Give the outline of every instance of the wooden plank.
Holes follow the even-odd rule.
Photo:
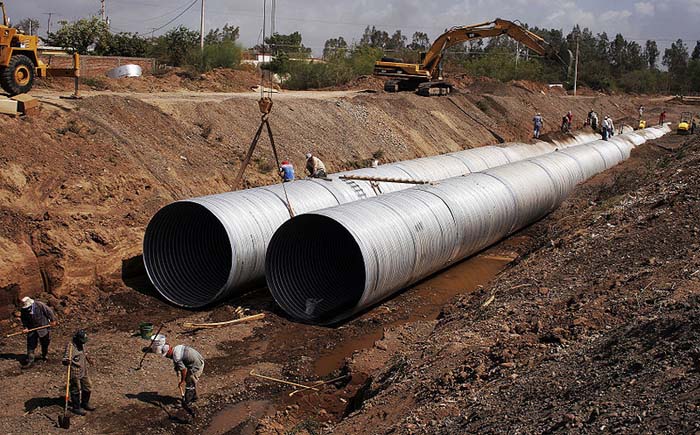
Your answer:
[[[10,98],[18,102],[18,111],[22,113],[27,114],[33,109],[38,108],[40,104],[39,100],[29,95],[25,94],[21,94]]]
[[[18,106],[18,102],[13,100],[8,100],[0,99],[0,113],[3,114],[14,115],[18,115],[18,111],[17,110]]]

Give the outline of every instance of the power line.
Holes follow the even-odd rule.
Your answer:
[[[194,0],[191,4],[179,14],[169,21],[163,25],[152,30],[154,32],[158,31],[166,27],[171,24],[178,19],[193,7],[199,0]]]

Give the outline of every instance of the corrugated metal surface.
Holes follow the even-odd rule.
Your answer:
[[[640,139],[636,133],[629,133],[611,141],[597,141],[461,177],[445,180],[434,186],[421,186],[367,200],[338,206],[295,217],[282,225],[271,239],[266,260],[267,283],[276,301],[290,315],[306,322],[327,323],[341,320],[389,296],[399,290],[490,245],[515,231],[540,219],[559,205],[578,183],[597,173],[614,166],[629,156],[629,149]],[[662,129],[649,129],[643,134],[650,137],[661,137]]]

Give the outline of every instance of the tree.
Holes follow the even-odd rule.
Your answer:
[[[16,27],[26,34],[31,35],[38,35],[38,31],[40,27],[39,20],[32,18],[25,18],[20,20]]]
[[[380,48],[384,49],[387,45],[390,39],[388,33],[384,31],[378,29],[374,26],[371,27],[367,26],[364,31],[362,38],[360,40],[360,45],[365,46]]]
[[[205,45],[210,44],[214,44],[226,42],[233,42],[237,41],[239,37],[240,31],[239,27],[227,24],[226,23],[222,29],[217,28],[210,30],[206,36],[205,34],[204,43]]]
[[[87,54],[90,49],[103,50],[108,46],[108,40],[110,36],[108,24],[96,16],[88,19],[83,18],[74,22],[60,21],[61,28],[56,32],[48,33],[47,38],[49,45],[63,47],[81,54]]]
[[[166,64],[173,66],[181,66],[187,64],[193,49],[198,48],[200,36],[199,32],[191,30],[183,26],[172,29],[165,34],[157,38],[155,45],[153,49],[153,54]]]
[[[148,41],[137,33],[134,34],[126,32],[120,32],[122,33],[112,34],[106,39],[106,47],[103,47],[102,54],[112,56],[137,57],[145,57],[147,54],[149,49],[149,45]]]
[[[333,38],[326,40],[325,45],[324,43],[323,58],[327,60],[334,58],[345,57],[347,53],[348,48],[348,44],[342,36],[337,37],[339,38]]]
[[[396,30],[392,36],[389,39],[386,44],[385,49],[389,50],[393,50],[399,52],[406,47],[407,38],[402,34],[401,30]]]
[[[285,54],[290,58],[306,58],[310,57],[311,49],[306,47],[302,43],[302,35],[297,31],[287,35],[276,33],[265,39],[265,43],[272,47],[272,52],[276,55]]]
[[[692,60],[700,60],[700,41],[696,41],[696,44],[693,50],[691,57]]]
[[[645,55],[648,66],[651,69],[655,69],[658,58],[660,54],[659,50],[657,46],[656,41],[652,40],[647,40],[645,47]]]
[[[671,81],[671,90],[684,92],[686,89],[686,75],[689,57],[687,48],[681,39],[679,39],[670,45],[672,46],[664,51],[663,64],[668,67],[668,69]]]
[[[426,33],[417,31],[413,34],[412,38],[412,42],[409,44],[408,48],[412,50],[417,51],[424,52],[428,50],[431,45],[430,41]]]

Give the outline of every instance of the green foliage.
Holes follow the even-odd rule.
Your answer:
[[[647,93],[651,91],[663,91],[668,82],[667,73],[654,69],[650,69],[644,68],[631,71],[623,75],[617,82],[618,86],[622,91],[634,93]]]
[[[337,58],[346,56],[348,48],[348,44],[342,36],[337,37],[339,38],[332,38],[327,40],[324,45],[323,57],[325,60],[329,60]]]
[[[210,45],[224,43],[228,42],[233,43],[237,41],[239,37],[240,30],[238,26],[235,27],[232,25],[225,24],[222,29],[217,28],[209,31],[208,35],[205,35],[204,42],[205,45]]]
[[[239,66],[242,56],[242,47],[231,40],[226,40],[219,43],[205,45],[200,66],[200,71],[208,71],[217,68],[235,68]],[[199,48],[195,49],[198,53]]]
[[[285,53],[289,58],[298,59],[302,59],[310,57],[311,49],[306,47],[302,43],[302,35],[297,31],[287,35],[276,33],[265,39],[265,43],[271,47],[272,53],[278,56]]]
[[[502,81],[519,80],[537,80],[541,78],[543,74],[543,67],[541,63],[536,60],[530,60],[520,59],[516,65],[513,53],[509,50],[505,48],[497,48],[490,51],[486,55],[475,57],[465,63],[464,66],[468,74],[475,76],[485,76],[497,79]]]
[[[695,58],[690,61],[688,65],[687,71],[689,84],[690,89],[696,92],[700,92],[700,58]]]
[[[105,39],[106,47],[103,47],[103,52],[100,54],[111,56],[138,57],[144,57],[147,55],[149,48],[149,44],[147,40],[139,35],[125,32],[115,34],[111,34]]]
[[[157,38],[152,51],[152,55],[158,59],[162,63],[173,66],[183,66],[192,61],[192,54],[195,48],[199,48],[199,32],[191,30],[183,26],[180,26],[169,31],[164,35]]]
[[[673,92],[679,92],[683,93],[687,90],[688,82],[687,72],[689,59],[688,49],[682,40],[678,39],[677,41],[671,44],[671,47],[665,50],[663,58],[663,64],[668,67],[671,84],[669,89]]]
[[[317,62],[291,61],[287,58],[280,56],[270,64],[270,69],[278,73],[289,74],[289,78],[285,83],[286,88],[300,90],[329,87],[346,83],[358,76],[371,74],[375,63],[382,55],[382,49],[365,46],[356,46],[344,55],[336,54],[325,63]]]
[[[84,18],[74,22],[60,21],[61,28],[56,32],[48,33],[47,40],[49,45],[63,47],[81,54],[87,54],[89,49],[94,46],[97,53],[102,53],[100,52],[110,45],[108,43],[110,36],[108,25],[98,17],[92,17],[88,19]]]
[[[40,27],[39,20],[34,18],[25,18],[21,20],[15,27],[23,32],[28,35],[38,35],[38,31]]]

